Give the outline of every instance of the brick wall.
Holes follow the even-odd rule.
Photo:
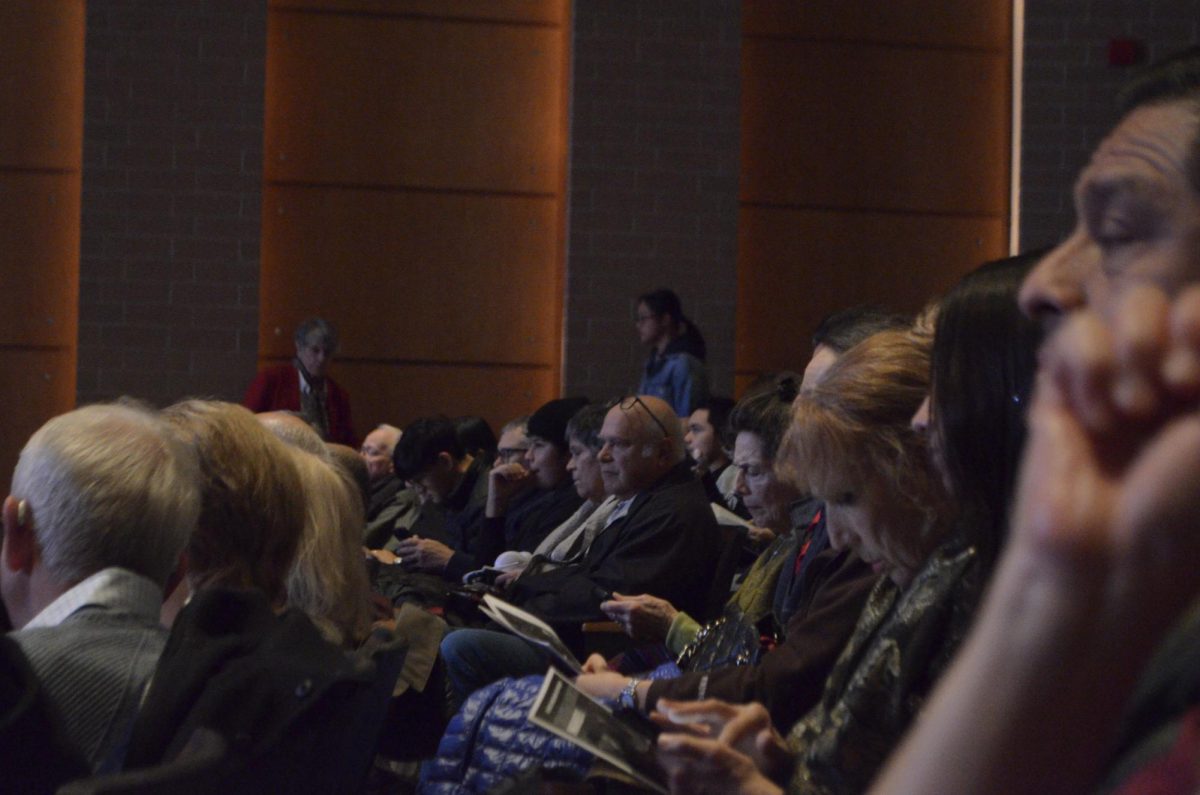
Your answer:
[[[87,9],[84,146],[78,371],[78,398],[82,403],[129,393],[162,405],[190,393],[237,399],[255,372],[257,338],[266,2],[191,0],[185,3],[140,0],[88,0]]]
[[[1200,3],[1196,0],[1026,0],[1025,27],[1021,177],[1020,248],[1025,249],[1051,244],[1069,232],[1074,217],[1071,191],[1075,178],[1095,147],[1117,119],[1115,95],[1135,70],[1107,65],[1108,43],[1113,38],[1128,37],[1143,41],[1150,61],[1200,41]]]
[[[707,339],[714,392],[728,394],[732,391],[736,281],[737,190],[739,153],[740,0],[617,1],[574,4],[573,76],[564,371],[565,393],[604,398],[636,387],[646,352],[638,343],[633,325],[635,296],[660,286],[673,287]]]

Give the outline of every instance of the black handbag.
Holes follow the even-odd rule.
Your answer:
[[[682,650],[677,661],[679,668],[684,672],[709,671],[723,667],[756,664],[769,646],[774,633],[761,631],[759,627],[750,623],[737,605],[727,604],[721,617],[703,626],[693,640]],[[768,615],[762,621],[773,624],[772,616]]]

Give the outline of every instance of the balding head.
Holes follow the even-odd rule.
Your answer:
[[[382,423],[365,437],[361,446],[359,453],[366,465],[369,478],[372,483],[382,480],[393,472],[393,465],[392,458],[395,447],[401,437],[402,433],[400,429],[394,426]]]
[[[284,411],[272,411],[256,414],[257,418],[264,427],[282,441],[289,445],[317,456],[327,463],[332,460],[329,452],[320,436],[304,419],[294,412]]]
[[[648,396],[624,398],[607,413],[599,437],[603,445],[598,456],[606,491],[622,499],[627,499],[649,488],[683,460],[686,454],[682,424],[669,404],[659,398]]]

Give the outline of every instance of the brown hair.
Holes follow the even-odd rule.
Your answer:
[[[216,585],[260,589],[275,603],[283,604],[285,578],[293,562],[304,523],[303,489],[298,471],[287,448],[258,422],[253,414],[241,406],[220,401],[186,400],[165,409],[163,415],[195,449],[201,468],[201,510],[197,528],[188,545],[188,579],[193,590]]]
[[[880,484],[899,512],[903,509],[925,518],[920,528],[909,537],[882,539],[898,559],[916,568],[947,532],[947,500],[939,477],[928,458],[925,436],[911,429],[911,419],[929,391],[931,339],[919,331],[889,330],[873,335],[843,354],[809,392],[801,394],[793,404],[792,421],[781,450],[781,472],[803,490],[828,499],[859,490],[872,479]]]
[[[354,648],[367,637],[372,619],[368,578],[361,551],[361,535],[364,522],[364,513],[356,486],[343,470],[297,448],[291,448],[292,453],[304,485],[306,520],[295,562],[287,578],[287,602],[289,606],[304,611],[332,642]]]

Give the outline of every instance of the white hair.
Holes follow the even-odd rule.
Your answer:
[[[71,585],[106,567],[120,566],[165,586],[197,523],[200,506],[198,463],[192,451],[153,410],[128,403],[86,406],[50,420],[32,436],[20,454],[12,482],[13,496],[28,503],[43,564],[55,581]]]

